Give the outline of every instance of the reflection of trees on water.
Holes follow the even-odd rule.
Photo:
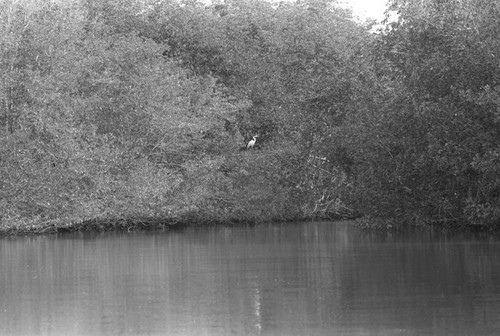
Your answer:
[[[5,313],[0,316],[0,323],[5,330],[22,330],[22,334],[65,333],[103,334],[118,330],[140,334],[200,334],[215,335],[227,334],[262,335],[276,334],[295,335],[323,334],[332,330],[347,334],[368,334],[368,330],[406,330],[429,331],[439,334],[439,328],[450,328],[461,334],[487,324],[494,328],[498,326],[500,287],[500,245],[497,240],[474,237],[448,236],[425,232],[382,234],[366,234],[342,224],[326,223],[295,224],[291,223],[251,227],[195,229],[165,234],[146,234],[45,237],[3,241],[0,245],[0,309]],[[27,321],[38,321],[38,326],[20,326]]]
[[[252,318],[251,329],[251,334],[260,335],[262,331],[262,327],[261,304],[261,293],[259,288],[259,284],[257,279],[251,279],[250,282],[249,292],[250,294],[251,306],[253,314]]]

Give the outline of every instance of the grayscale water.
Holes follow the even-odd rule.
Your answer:
[[[0,335],[500,335],[500,241],[490,237],[417,232],[401,234],[367,234],[356,229],[349,223],[315,223],[274,224],[232,228],[217,227],[160,233],[112,233],[88,235],[81,234],[0,239]]]

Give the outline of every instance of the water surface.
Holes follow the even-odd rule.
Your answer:
[[[81,234],[5,239],[0,240],[0,335],[495,335],[500,334],[500,241],[489,236],[451,235],[422,232],[394,234],[367,234],[356,229],[349,223],[305,223],[260,225],[254,227],[189,229],[182,232]]]

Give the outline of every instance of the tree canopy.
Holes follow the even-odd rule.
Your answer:
[[[145,217],[187,222],[226,222],[351,217],[363,217],[377,223],[409,223],[498,228],[500,213],[500,85],[499,6],[497,2],[464,0],[389,1],[388,9],[397,13],[396,20],[386,20],[384,27],[374,34],[371,23],[360,23],[335,0],[300,0],[293,2],[229,0],[206,3],[199,1],[78,0],[68,1],[11,0],[0,3],[0,137],[3,145],[0,149],[0,221],[5,229],[34,226],[56,227],[95,220],[128,220]],[[253,151],[243,150],[255,134],[258,138]]]

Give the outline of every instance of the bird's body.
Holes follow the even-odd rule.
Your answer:
[[[247,145],[247,150],[248,150],[254,147],[256,140],[256,138],[259,136],[255,135],[257,136],[253,136],[252,140],[249,141]]]

